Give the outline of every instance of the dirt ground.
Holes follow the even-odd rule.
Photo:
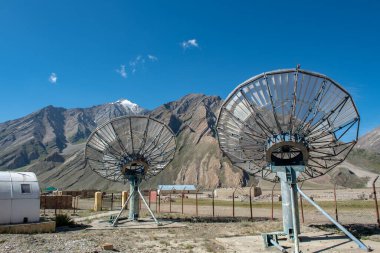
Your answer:
[[[218,237],[228,237],[255,234],[280,225],[279,223],[265,222],[256,223],[246,222],[230,223],[226,222],[214,223],[196,223],[184,222],[185,227],[154,229],[125,229],[103,230],[86,230],[84,227],[75,229],[58,230],[56,233],[46,234],[20,235],[4,234],[0,235],[0,252],[74,252],[107,252],[101,250],[102,243],[109,243],[113,244],[116,251],[123,252],[226,252],[223,246],[215,240]]]
[[[268,251],[264,249],[260,235],[261,233],[281,230],[282,222],[265,220],[253,221],[225,218],[218,218],[214,220],[210,218],[195,219],[185,218],[181,220],[163,219],[163,220],[176,222],[180,226],[169,226],[158,227],[154,226],[142,229],[136,228],[128,228],[106,229],[93,226],[94,222],[105,221],[107,216],[93,220],[86,220],[87,225],[71,228],[66,227],[58,229],[56,233],[44,234],[20,235],[4,234],[0,235],[0,252],[82,252],[111,252],[102,250],[101,245],[105,243],[111,243],[114,247],[114,251],[119,252],[277,252],[272,249]],[[347,244],[347,240],[343,237],[345,248],[340,241],[330,241],[328,248],[324,250],[325,246],[326,235],[334,237],[339,236],[328,230],[324,231],[316,227],[302,226],[302,232],[310,238],[314,235],[320,238],[312,246],[307,246],[307,252],[360,252],[354,243]],[[367,236],[363,237],[369,245],[375,246],[375,252],[380,252],[380,244],[377,235]],[[321,240],[321,232],[323,237]]]
[[[210,197],[199,198],[198,213],[199,218],[192,218],[197,214],[194,196],[189,196],[184,202],[184,214],[182,214],[181,198],[176,197],[170,202],[161,202],[159,217],[163,220],[175,219],[180,226],[166,227],[131,228],[117,229],[95,229],[94,222],[107,220],[109,215],[117,213],[116,209],[111,213],[107,211],[95,212],[89,210],[93,205],[93,199],[83,199],[81,203],[83,210],[76,210],[76,215],[72,216],[73,210],[58,210],[57,213],[66,213],[75,219],[77,224],[84,224],[73,228],[59,228],[56,233],[24,235],[0,234],[0,252],[87,252],[91,253],[100,252],[111,252],[102,250],[101,246],[105,243],[112,243],[116,252],[280,252],[273,249],[264,249],[260,233],[278,231],[282,229],[281,202],[275,199],[274,208],[274,221],[271,221],[271,205],[269,192],[264,190],[262,196],[253,201],[253,216],[255,221],[249,221],[250,213],[249,203],[243,195],[235,200],[235,209],[233,211],[231,198],[221,199],[215,199],[214,218],[212,216],[213,211]],[[338,190],[338,207],[339,221],[343,224],[356,224],[353,230],[357,235],[361,236],[365,243],[373,247],[375,252],[380,252],[380,232],[376,225],[376,218],[373,200],[369,198],[370,190],[364,189],[350,191]],[[309,239],[301,243],[301,251],[306,252],[361,252],[353,242],[349,242],[346,238],[328,226],[316,227],[312,224],[329,224],[326,218],[321,215],[315,208],[305,203],[304,208],[304,222],[301,229],[304,238],[317,238],[313,240]],[[332,191],[318,190],[311,190],[306,193],[313,197],[331,216],[335,217]],[[53,210],[46,210],[46,218],[51,218],[55,215]],[[142,205],[142,217],[146,216],[146,210]],[[151,210],[156,211],[156,204],[152,203]],[[290,247],[288,242],[282,240],[281,243]]]

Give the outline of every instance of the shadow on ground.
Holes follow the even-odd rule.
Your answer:
[[[356,237],[360,238],[375,235],[380,235],[380,229],[378,225],[376,224],[348,224],[343,226]],[[331,224],[312,224],[308,227],[317,228],[321,230],[333,233],[343,234],[335,225]]]
[[[74,224],[76,225],[64,226],[56,227],[56,231],[54,232],[58,233],[62,232],[77,231],[84,230],[91,227],[90,225],[80,224]]]
[[[243,222],[259,222],[272,220],[270,218],[262,217],[249,218],[245,217],[210,217],[204,216],[206,217],[161,217],[160,216],[159,221],[171,221],[180,222],[201,223],[224,223]],[[274,219],[275,222],[278,219]]]

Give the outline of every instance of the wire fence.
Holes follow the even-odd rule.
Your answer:
[[[252,189],[247,188],[223,189],[218,188],[210,190],[197,191],[191,193],[185,192],[165,193],[157,194],[157,191],[149,189],[143,191],[144,199],[153,211],[160,215],[170,214],[176,216],[201,217],[230,217],[234,218],[242,217],[252,219],[259,218],[263,218],[271,220],[282,220],[282,211],[281,192],[277,184],[259,193],[254,195]],[[380,225],[378,213],[377,192],[376,186],[372,188],[354,189],[344,188],[336,186],[332,189],[317,190],[304,187],[301,189],[328,213],[342,224],[376,224]],[[94,200],[93,196],[86,197],[78,196],[72,197],[71,207],[63,207],[59,204],[60,198],[55,196],[54,201],[58,202],[49,206],[40,204],[45,214],[46,209],[55,209],[55,214],[64,212],[75,214],[79,212],[88,211],[94,209]],[[298,201],[300,222],[305,224],[318,223],[324,223],[328,221],[322,214],[303,198],[299,196]],[[101,211],[107,211],[120,210],[122,205],[122,197],[121,193],[102,193]],[[146,208],[141,199],[139,205],[142,213],[146,212]]]

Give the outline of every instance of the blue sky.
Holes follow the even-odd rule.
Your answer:
[[[0,4],[0,122],[20,117],[49,105],[71,108],[78,107],[87,107],[126,98],[148,109],[152,109],[162,104],[179,98],[189,93],[203,93],[209,95],[218,95],[224,98],[240,83],[250,77],[263,72],[281,68],[293,68],[299,63],[302,68],[325,74],[338,82],[351,92],[362,117],[361,134],[380,125],[380,6],[379,1],[184,1],[60,1],[56,0],[32,1],[2,0]]]

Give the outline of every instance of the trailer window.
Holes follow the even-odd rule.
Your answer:
[[[31,193],[31,189],[30,184],[21,184],[21,193],[25,194],[27,193]]]

